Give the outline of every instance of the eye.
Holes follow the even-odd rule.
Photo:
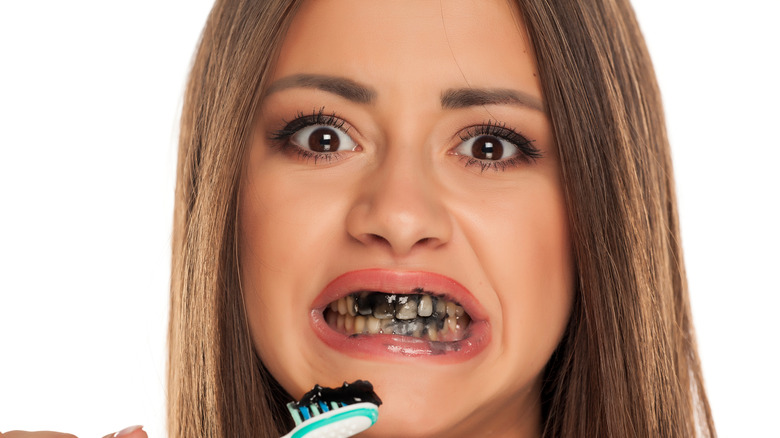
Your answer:
[[[318,110],[314,110],[310,114],[298,113],[296,118],[288,122],[281,128],[269,134],[270,145],[286,154],[307,160],[312,159],[316,165],[319,160],[329,161],[343,158],[341,152],[348,151],[358,151],[362,149],[348,133],[351,127],[345,120],[335,114],[326,114],[323,107]]]
[[[505,170],[510,167],[514,167],[526,163],[531,163],[542,156],[542,152],[534,146],[532,142],[515,130],[493,121],[488,121],[487,123],[466,128],[459,135],[462,141],[459,145],[452,149],[452,153],[467,158],[466,167],[477,164],[481,166],[483,171],[488,169],[497,170]]]
[[[466,140],[454,149],[454,152],[459,155],[469,156],[479,160],[494,161],[498,161],[510,158],[519,154],[520,150],[510,142],[492,135],[480,135]]]
[[[322,153],[335,152],[343,150],[355,150],[357,145],[348,134],[337,127],[321,124],[313,124],[300,129],[290,136],[290,142],[299,147],[318,153]]]

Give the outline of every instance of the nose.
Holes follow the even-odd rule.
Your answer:
[[[396,256],[404,256],[419,248],[437,248],[447,243],[452,236],[452,223],[451,218],[441,198],[442,190],[438,189],[433,177],[419,162],[402,159],[395,160],[387,159],[384,163],[363,181],[363,185],[356,200],[351,207],[346,219],[347,232],[356,240],[367,246],[375,246],[384,247]]]

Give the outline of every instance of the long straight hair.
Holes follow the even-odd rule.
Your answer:
[[[647,437],[716,436],[704,389],[691,320],[680,240],[672,169],[660,95],[643,40],[628,0],[517,0],[537,59],[542,86],[558,147],[578,277],[574,307],[567,331],[544,371],[542,395],[544,437],[615,436]],[[194,61],[186,90],[181,122],[174,221],[168,371],[168,433],[170,437],[279,437],[290,425],[282,406],[289,397],[264,368],[252,346],[239,280],[237,209],[243,160],[260,99],[287,28],[301,0],[217,0],[208,18]]]
[[[546,436],[680,437],[684,436],[716,436],[704,388],[691,317],[680,238],[672,165],[660,95],[649,54],[628,0],[576,1],[521,0],[520,9],[537,56],[541,80],[558,147],[579,283],[568,331],[547,367],[543,401]]]

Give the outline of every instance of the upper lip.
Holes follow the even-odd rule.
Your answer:
[[[399,271],[383,269],[364,269],[344,273],[330,282],[315,299],[313,303],[313,309],[321,311],[332,302],[352,293],[360,291],[371,291],[404,294],[419,293],[419,289],[423,289],[427,293],[448,298],[459,303],[473,320],[486,320],[487,316],[485,310],[469,290],[452,278],[436,273],[420,271]]]

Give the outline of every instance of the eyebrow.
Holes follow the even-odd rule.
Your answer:
[[[374,89],[347,78],[317,74],[295,74],[280,79],[272,83],[266,91],[265,96],[290,88],[313,88],[338,95],[348,100],[362,104],[370,104],[375,101],[377,93]],[[498,88],[492,89],[462,88],[458,89],[447,89],[441,93],[441,104],[443,109],[456,109],[477,106],[497,104],[507,104],[524,106],[544,113],[544,105],[540,99],[518,90]]]
[[[278,80],[270,85],[265,94],[267,96],[275,92],[290,88],[311,88],[318,89],[338,95],[356,103],[367,104],[371,103],[375,100],[377,93],[373,89],[346,78],[314,74],[295,74]]]
[[[507,104],[524,106],[539,111],[544,112],[544,103],[539,99],[521,91],[510,89],[486,89],[462,88],[460,89],[449,89],[444,91],[441,96],[441,101],[443,109],[452,109],[495,104]]]

